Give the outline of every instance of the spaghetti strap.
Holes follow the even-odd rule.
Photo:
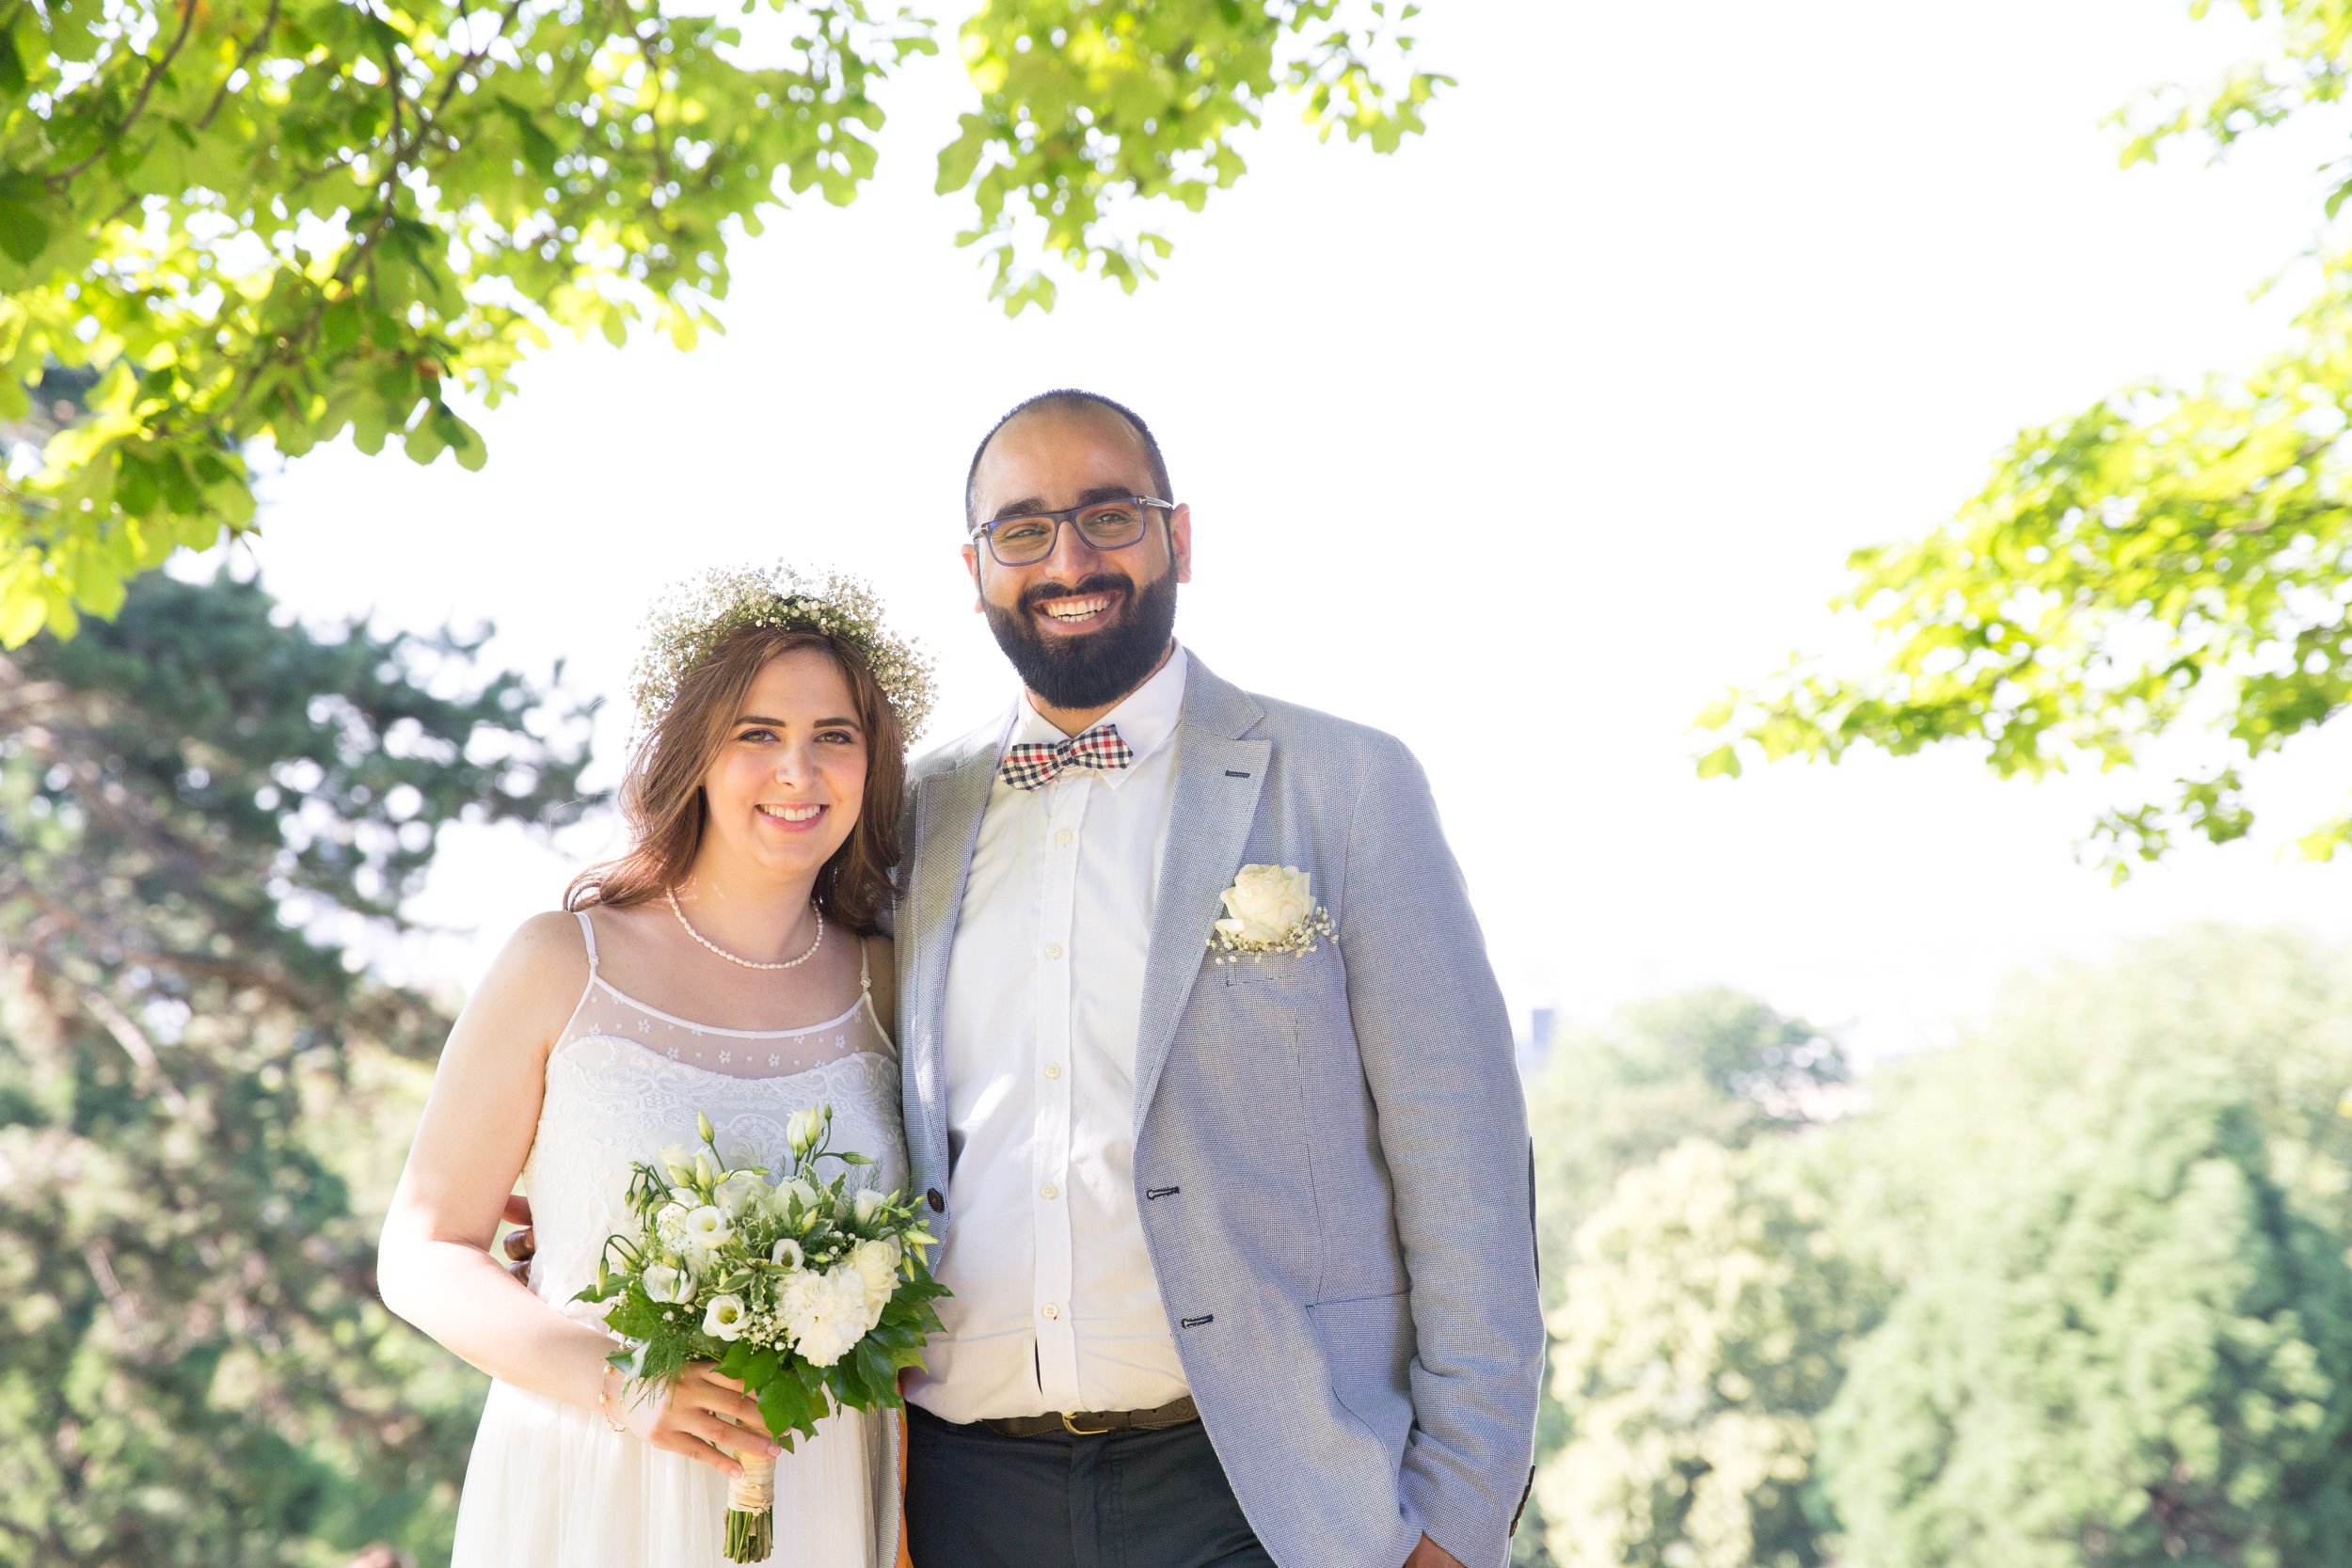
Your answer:
[[[596,944],[593,927],[588,912],[584,910],[575,911],[583,932],[591,979],[596,979],[597,965]]]
[[[860,938],[861,974],[860,977],[862,996],[870,996],[871,988],[870,970],[870,947],[868,939]]]

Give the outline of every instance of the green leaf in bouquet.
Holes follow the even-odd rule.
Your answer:
[[[862,1408],[868,1401],[852,1352],[820,1371],[835,1403],[844,1407]]]
[[[760,1355],[773,1354],[757,1350],[747,1340],[739,1339],[729,1344],[725,1352],[718,1360],[718,1369],[723,1375],[744,1382],[747,1391],[756,1397],[758,1383],[765,1380],[755,1376],[755,1362]]]
[[[818,1420],[831,1410],[821,1386],[812,1388],[805,1379],[812,1370],[796,1362],[780,1365],[778,1373],[757,1399],[758,1407],[771,1433],[789,1450],[794,1444],[793,1433],[814,1435]]]
[[[893,1407],[898,1403],[897,1368],[889,1352],[869,1337],[859,1342],[851,1357],[866,1386],[866,1398],[861,1403],[867,1409]]]

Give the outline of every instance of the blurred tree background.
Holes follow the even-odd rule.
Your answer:
[[[726,244],[794,197],[851,199],[871,171],[876,87],[938,29],[868,6],[765,6],[787,47],[755,64],[718,20],[639,0],[607,6],[0,0],[0,1566],[416,1563],[441,1561],[480,1382],[380,1310],[369,1274],[375,1230],[447,1013],[373,973],[450,822],[564,823],[581,809],[582,716],[556,689],[479,667],[479,641],[306,626],[234,576],[194,583],[150,571],[175,548],[250,526],[252,444],[293,454],[335,438],[479,463],[483,443],[451,400],[493,402],[549,334],[655,326],[690,342],[726,292]],[[1720,989],[1652,1000],[1558,1042],[1531,1085],[1551,1364],[1518,1562],[1571,1568],[2331,1568],[2352,1558],[2352,955],[2292,934],[2205,927],[2026,977],[1954,1047],[1900,1057],[1858,1080],[1831,1034]],[[2352,273],[2325,246],[2298,341],[2254,372],[2189,388],[2137,385],[2022,433],[1948,528],[1854,557],[1850,603],[1885,632],[1884,662],[1854,672],[1801,664],[1708,714],[1724,738],[1703,763],[1971,746],[2001,773],[2153,765],[2175,738],[2218,736],[2229,757],[2109,812],[2092,836],[2114,871],[2251,825],[2240,768],[2336,723],[2352,696]],[[1412,7],[1304,0],[1171,0],[1151,7],[1010,0],[978,8],[960,32],[975,99],[937,172],[1007,309],[1050,305],[1056,275],[1141,279],[1164,243],[1114,219],[1135,198],[1198,206],[1243,172],[1235,138],[1288,92],[1315,129],[1393,148],[1444,81],[1406,62]],[[2339,103],[2352,59],[2352,0],[2242,0],[2278,48],[2210,90],[2158,92],[2128,114],[2129,157],[2233,139]],[[2302,832],[2313,857],[2352,841],[2351,812]]]
[[[156,574],[134,583],[121,618],[0,657],[0,1562],[15,1568],[342,1564],[372,1542],[442,1556],[479,1382],[395,1321],[373,1299],[374,1236],[449,1017],[433,1000],[376,980],[362,960],[404,928],[399,908],[429,864],[441,828],[458,820],[559,823],[577,814],[585,715],[518,678],[476,670],[477,641],[303,629],[251,581],[189,582]]]
[[[1958,1046],[1883,1065],[1852,1099],[1802,1098],[1833,1113],[1761,1130],[1714,1098],[1684,1099],[1690,1139],[1659,1155],[1666,1128],[1599,1146],[1629,1157],[1597,1209],[1589,1196],[1605,1153],[1565,1183],[1580,1227],[1553,1262],[1552,1416],[1534,1492],[1543,1514],[1520,1559],[1570,1566],[1975,1568],[2340,1565],[2352,1554],[2352,956],[2293,934],[2206,927],[2027,979]],[[2138,383],[2020,434],[1950,523],[1906,542],[1855,551],[1839,610],[1868,618],[1879,651],[1856,665],[1804,658],[1709,707],[1701,775],[1737,777],[1750,761],[1958,748],[2003,776],[2038,777],[2076,765],[2157,777],[2098,816],[2085,848],[2117,881],[2196,838],[2222,845],[2252,830],[2247,769],[2343,720],[2352,690],[2352,251],[2323,229],[2295,344],[2249,372],[2185,388]],[[2290,119],[2338,116],[2352,66],[2352,0],[2240,0],[2271,46],[2206,88],[2162,87],[2120,113],[2127,166],[2185,142],[2214,153]],[[1619,1125],[1588,1104],[1606,1076],[1574,1052],[1554,1064],[1538,1142]],[[2323,861],[2352,842],[2352,811],[2295,828],[2301,853]],[[2323,222],[2352,198],[2352,160],[2327,166]]]
[[[1885,1063],[1857,1090],[1834,1046],[1760,1006],[1711,991],[1630,1010],[1607,1029],[1562,1042],[1531,1089],[1553,1342],[1538,1471],[1516,1560],[1568,1568],[2040,1568],[2043,1565],[2328,1565],[2352,1562],[2352,954],[2298,935],[2210,927],[2152,942],[2106,963],[2074,963],[2027,977],[1957,1045]],[[1662,1082],[1642,1063],[1685,1063]]]

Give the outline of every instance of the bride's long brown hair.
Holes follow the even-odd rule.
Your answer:
[[[700,847],[707,816],[701,783],[727,742],[752,686],[770,660],[805,648],[822,651],[834,661],[850,689],[867,747],[867,768],[859,814],[850,836],[820,869],[813,892],[825,919],[861,936],[878,930],[877,917],[893,897],[892,873],[899,858],[898,815],[905,775],[904,735],[898,717],[856,647],[820,632],[753,626],[729,635],[679,680],[675,697],[631,755],[618,795],[630,843],[622,855],[583,871],[565,891],[564,909],[626,908],[660,896],[685,878]]]

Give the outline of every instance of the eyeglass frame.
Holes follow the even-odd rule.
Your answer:
[[[968,543],[986,539],[990,556],[1001,566],[1010,568],[1035,564],[1051,559],[1058,546],[1059,533],[1065,524],[1074,524],[1076,514],[1125,500],[1146,509],[1154,508],[1171,514],[1181,503],[1137,494],[1104,497],[1066,509],[1018,513],[973,525],[967,532]],[[998,553],[993,531],[1003,523],[1050,518],[1054,531],[1044,552],[1033,560],[1010,563]],[[1132,547],[1148,536],[1148,517],[1144,528],[1135,539],[1120,545],[1104,546],[1086,540],[1088,548],[1105,552]]]

